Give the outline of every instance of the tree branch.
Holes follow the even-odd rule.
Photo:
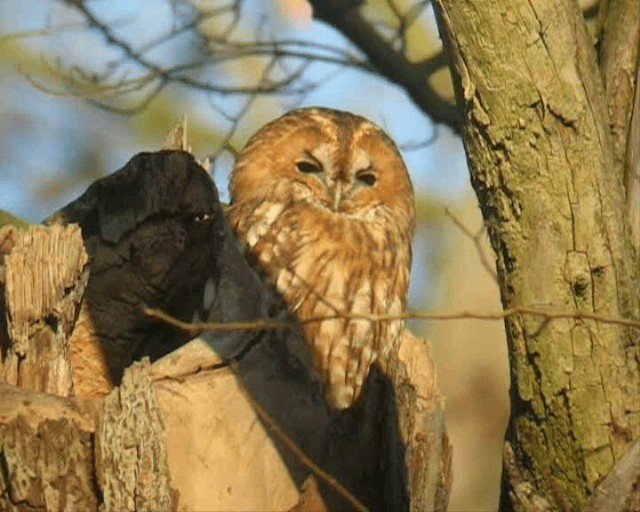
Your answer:
[[[628,503],[634,492],[634,485],[638,485],[640,477],[640,439],[636,441],[625,455],[621,458],[608,475],[595,490],[590,500],[585,512],[597,512],[601,511],[614,512],[622,512],[628,510],[632,510]]]
[[[432,63],[412,63],[402,51],[395,50],[360,12],[361,3],[353,0],[310,0],[314,10],[314,17],[332,26],[343,34],[363,52],[381,75],[404,89],[419,108],[436,122],[443,123],[459,133],[459,116],[456,106],[439,95],[429,83],[429,70]]]
[[[467,319],[495,321],[519,315],[541,318],[543,322],[538,331],[551,321],[572,319],[577,320],[591,320],[603,324],[618,325],[633,328],[640,330],[640,320],[580,312],[558,311],[548,311],[527,307],[514,307],[503,311],[487,312],[460,311],[456,312],[430,312],[410,311],[397,315],[386,314],[378,315],[369,315],[340,311],[333,315],[328,315],[310,318],[296,322],[288,320],[255,320],[243,322],[199,322],[195,323],[182,321],[160,310],[152,308],[143,308],[143,313],[151,317],[188,332],[216,331],[259,331],[269,329],[290,329],[302,324],[313,323],[339,319],[367,320],[373,322],[400,320],[463,320]]]
[[[599,56],[602,79],[605,86],[606,101],[609,117],[610,132],[612,137],[615,167],[612,171],[624,184],[627,195],[627,211],[637,250],[640,234],[638,211],[638,104],[638,67],[640,56],[640,18],[637,0],[623,0],[616,2],[603,2],[600,15],[603,19],[603,29]]]

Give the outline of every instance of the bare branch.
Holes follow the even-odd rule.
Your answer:
[[[627,501],[632,498],[634,487],[640,478],[640,440],[636,440],[628,451],[616,464],[607,476],[599,485],[595,490],[590,500],[585,512],[596,512],[605,510],[609,512],[621,512],[625,510],[629,510]]]
[[[494,282],[498,282],[498,279],[494,264],[489,259],[482,247],[482,240],[486,233],[486,226],[483,224],[481,228],[474,234],[447,208],[445,208],[445,213],[452,221],[467,237],[471,239],[474,244],[482,265],[492,278]]]
[[[73,6],[85,17],[89,26],[98,30],[109,44],[123,51],[124,59],[119,63],[114,64],[113,68],[129,63],[133,63],[141,67],[145,72],[133,79],[113,78],[113,69],[101,76],[85,72],[76,67],[66,70],[59,64],[53,76],[62,82],[67,93],[76,95],[90,100],[96,105],[106,109],[123,113],[136,112],[143,108],[168,84],[175,83],[205,92],[245,95],[260,94],[303,94],[316,85],[307,83],[297,85],[309,64],[316,57],[344,65],[364,66],[351,58],[349,62],[328,56],[312,55],[283,77],[262,76],[257,83],[242,85],[225,85],[198,78],[186,72],[199,70],[207,66],[220,64],[231,59],[238,60],[238,55],[229,54],[202,59],[167,68],[162,67],[144,56],[146,52],[160,44],[162,40],[157,39],[138,50],[134,49],[127,41],[117,36],[109,25],[98,19],[83,2],[74,2]],[[114,93],[106,97],[112,99],[123,94],[142,91],[148,85],[153,85],[150,93],[134,107],[124,108],[115,106],[104,101],[106,91]],[[305,54],[286,51],[279,55],[255,49],[255,55],[263,55],[269,59],[285,57],[287,52],[301,61]],[[168,34],[172,37],[197,24],[194,20]],[[48,93],[64,94],[60,91],[54,91],[49,88]],[[42,84],[36,84],[42,89],[47,90]],[[243,59],[251,55],[242,55]]]
[[[635,89],[635,97],[627,141],[627,152],[625,164],[625,175],[626,209],[632,232],[632,239],[634,243],[637,255],[640,255],[640,171],[639,150],[638,145],[640,138],[640,84],[636,80]]]
[[[317,19],[331,24],[346,35],[364,55],[342,47],[313,41],[281,38],[268,32],[268,24],[265,16],[255,24],[248,35],[237,37],[246,27],[241,1],[232,1],[210,8],[184,0],[173,4],[175,16],[183,18],[172,29],[136,47],[113,29],[113,23],[99,19],[86,2],[68,0],[66,4],[77,11],[86,20],[81,26],[95,30],[101,34],[108,45],[121,51],[123,57],[106,64],[108,70],[98,73],[86,71],[76,67],[66,69],[59,62],[49,66],[51,77],[62,87],[48,86],[30,76],[29,81],[35,86],[49,93],[75,95],[87,100],[101,108],[121,113],[136,113],[143,109],[168,85],[175,84],[204,92],[225,95],[273,94],[303,97],[326,80],[306,81],[305,74],[311,64],[326,64],[341,70],[348,68],[386,78],[404,88],[420,108],[437,122],[444,123],[457,130],[455,105],[439,95],[429,83],[429,76],[447,65],[443,51],[419,62],[410,62],[406,55],[406,37],[408,29],[419,19],[429,1],[418,0],[406,9],[395,0],[386,0],[395,18],[395,27],[380,27],[361,16],[359,8],[352,2],[334,0],[330,2],[313,2]],[[180,37],[193,33],[201,42],[200,55],[187,62],[164,66],[150,57],[150,53]],[[229,63],[240,64],[247,59],[256,59],[272,71],[256,83],[250,79],[229,76],[229,70],[221,65]],[[122,96],[132,96],[129,106],[122,106]],[[229,82],[221,82],[218,77],[225,77]],[[278,65],[269,65],[274,58]]]
[[[459,116],[456,106],[440,96],[430,84],[428,80],[429,76],[422,64],[409,61],[406,55],[400,51],[394,49],[392,44],[383,38],[367,20],[361,15],[361,4],[352,0],[309,0],[314,9],[314,17],[334,27],[345,35],[368,57],[372,65],[386,78],[404,88],[418,107],[436,121],[447,125],[457,132],[459,131]]]
[[[439,123],[443,123],[457,130],[457,109],[451,101],[439,95],[429,81],[431,75],[448,65],[443,51],[414,63],[407,58],[407,32],[423,14],[430,1],[416,0],[406,7],[396,0],[386,0],[395,21],[390,24],[371,21],[360,14],[359,3],[350,1],[313,2],[316,18],[332,25],[354,43],[357,50],[310,40],[282,38],[273,30],[266,15],[255,21],[243,11],[244,3],[240,0],[218,3],[213,7],[187,0],[176,0],[172,5],[176,22],[173,27],[147,41],[137,45],[114,29],[114,22],[100,19],[89,6],[89,2],[67,0],[63,2],[80,14],[84,20],[80,26],[97,31],[108,45],[120,51],[122,56],[104,64],[106,71],[86,71],[77,67],[66,68],[59,61],[48,66],[54,85],[44,85],[43,80],[28,76],[28,80],[36,87],[51,94],[77,96],[99,107],[113,112],[129,114],[141,112],[166,87],[173,84],[208,93],[220,95],[279,95],[302,99],[336,73],[326,73],[321,80],[308,80],[308,70],[314,64],[328,65],[340,72],[351,69],[388,79],[405,89],[420,109]],[[196,37],[199,46],[197,55],[176,64],[162,64],[150,54],[184,36]],[[227,64],[244,65],[244,61],[255,67],[255,61],[271,72],[261,76],[257,82],[241,73],[230,72]]]
[[[14,32],[1,36],[0,37],[0,45],[13,41],[21,39],[28,39],[36,37],[49,36],[55,33],[67,32],[71,30],[86,30],[87,26],[86,24],[71,23],[66,23],[54,26],[48,26],[41,29],[29,30]]]
[[[243,322],[214,322],[192,323],[182,321],[171,316],[160,310],[149,308],[143,308],[144,314],[162,321],[188,332],[217,331],[234,331],[241,330],[256,331],[268,329],[290,329],[302,324],[314,323],[339,319],[367,320],[372,322],[415,319],[422,320],[478,320],[495,321],[514,316],[528,316],[540,318],[545,322],[564,319],[585,320],[592,320],[599,323],[617,325],[634,328],[640,330],[640,320],[628,318],[614,317],[592,313],[552,311],[538,309],[527,307],[516,307],[500,311],[483,313],[470,311],[450,312],[431,312],[410,311],[397,315],[384,314],[378,315],[370,315],[345,312],[338,314],[309,318],[301,321],[259,320]]]
[[[396,0],[386,0],[386,3],[396,19],[398,25],[395,37],[393,42],[395,46],[399,41],[399,48],[403,53],[406,51],[407,43],[407,32],[419,17],[429,3],[429,0],[422,0],[412,5],[406,12],[402,12],[401,8],[397,4]]]
[[[398,148],[403,152],[409,152],[421,150],[425,148],[434,144],[437,139],[439,134],[438,125],[434,125],[433,131],[429,136],[422,140],[410,140],[402,144],[398,144]]]
[[[603,28],[600,52],[601,75],[606,89],[606,98],[609,117],[609,126],[612,137],[616,167],[613,171],[619,179],[629,174],[636,175],[637,169],[627,169],[627,156],[632,147],[637,148],[638,143],[637,134],[632,134],[630,129],[632,122],[638,77],[638,66],[640,47],[640,17],[637,0],[623,0],[619,2],[604,2],[599,13],[603,20]],[[637,195],[633,200],[637,203]]]

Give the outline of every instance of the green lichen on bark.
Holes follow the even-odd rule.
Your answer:
[[[631,243],[629,222],[624,213],[625,193],[620,175],[614,172],[614,147],[610,133],[604,87],[593,47],[577,4],[555,1],[526,2],[438,0],[437,9],[441,33],[448,45],[458,100],[464,114],[463,134],[471,175],[496,256],[504,307],[531,307],[551,311],[569,311],[638,319],[638,260]],[[514,497],[517,484],[511,474],[532,485],[538,495],[557,510],[582,510],[597,483],[609,472],[639,434],[640,382],[637,354],[639,332],[631,328],[589,320],[565,319],[546,322],[522,314],[506,318],[512,381],[512,416],[506,441],[512,448],[518,470],[504,477],[502,508],[522,510]]]

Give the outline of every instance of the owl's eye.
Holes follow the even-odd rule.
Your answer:
[[[372,186],[376,183],[377,179],[376,175],[374,173],[367,171],[362,171],[356,175],[356,178],[362,183],[368,186]]]
[[[305,160],[301,160],[296,163],[296,167],[299,172],[306,173],[322,173],[322,167],[318,163]]]

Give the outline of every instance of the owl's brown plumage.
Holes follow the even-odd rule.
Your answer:
[[[232,227],[262,272],[285,300],[290,311],[300,320],[344,314],[401,314],[405,308],[411,260],[411,243],[414,221],[414,197],[408,173],[396,146],[380,128],[363,118],[349,113],[321,108],[294,110],[266,125],[251,138],[239,156],[232,175],[230,188],[232,203],[228,213]],[[341,318],[303,324],[303,335],[313,357],[315,368],[324,381],[330,406],[342,409],[351,406],[358,398],[372,362],[378,360],[384,368],[397,351],[404,324],[402,320],[380,321]]]

